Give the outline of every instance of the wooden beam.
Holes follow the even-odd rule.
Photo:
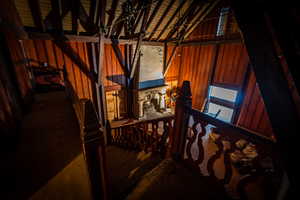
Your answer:
[[[165,77],[170,67],[176,53],[179,46],[180,45],[176,45],[173,49],[170,57],[166,65],[165,72],[164,70],[164,75]]]
[[[208,45],[221,44],[242,43],[242,39],[240,35],[239,36],[232,38],[218,40],[214,39],[215,40],[194,41],[190,41],[184,42],[184,41],[179,44],[179,46],[197,46]],[[170,45],[177,45],[177,42],[169,42]]]
[[[52,23],[53,24],[55,29],[60,33],[64,32],[63,31],[63,28],[61,14],[60,9],[61,11],[61,5],[59,0],[49,0],[51,1],[51,5],[53,14]]]
[[[244,1],[232,0],[231,4],[239,26],[243,34],[245,43],[257,82],[259,88],[275,135],[282,154],[282,158],[289,180],[292,191],[296,192],[298,181],[297,177],[298,177],[300,166],[298,162],[294,162],[294,158],[298,158],[298,141],[297,134],[294,133],[299,127],[299,120],[296,106],[293,101],[282,67],[274,49],[271,32],[268,28],[265,16],[265,9],[267,6],[257,2],[258,1]],[[255,15],[253,15],[253,10],[255,10]]]
[[[98,79],[96,84],[97,90],[97,100],[99,111],[99,115],[101,123],[103,127],[106,127],[107,117],[107,111],[106,104],[104,87],[102,82],[103,70],[104,51],[104,39],[103,35],[100,35],[99,38],[99,44],[98,42],[99,47],[98,66],[98,70],[97,68],[98,74]],[[107,135],[105,131],[105,140],[107,144]]]
[[[300,74],[298,69],[300,65],[300,40],[299,36],[300,32],[294,27],[299,27],[299,21],[297,22],[295,18],[291,13],[289,9],[285,7],[283,8],[275,3],[276,6],[271,6],[273,7],[268,8],[268,12],[269,16],[267,19],[270,24],[269,28],[272,30],[274,36],[273,39],[277,41],[280,48],[282,52],[281,52],[285,59],[288,65],[289,70],[293,78],[298,94],[300,94]],[[278,13],[281,13],[279,17]]]
[[[6,35],[9,34],[9,36],[12,36],[19,39],[27,39],[27,34],[24,29],[22,22],[17,9],[15,5],[14,1],[11,0],[1,1],[0,12],[0,31],[5,33]]]
[[[35,26],[40,30],[44,32],[45,30],[44,24],[43,23],[41,11],[40,6],[40,1],[38,0],[28,0],[29,7],[31,11],[31,13]]]
[[[136,16],[136,20],[133,26],[131,34],[133,35],[134,34],[139,23],[144,13],[143,14],[144,10],[140,10],[138,13],[137,18]]]
[[[95,0],[90,0],[90,5],[88,19],[89,23],[94,24],[95,24],[95,19],[94,21],[95,17],[97,5],[97,2],[99,1]]]
[[[238,120],[239,119],[242,108],[243,103],[244,101],[246,90],[248,85],[251,72],[251,69],[250,62],[247,66],[244,74],[243,77],[242,85],[240,87],[237,98],[236,102],[236,106],[237,105],[233,115],[233,121],[232,119],[233,124],[237,124]]]
[[[204,13],[202,14],[194,21],[195,23],[193,24],[187,29],[183,39],[189,38],[188,37],[199,24],[201,24],[208,14],[219,4],[220,0],[215,0],[217,1],[213,1],[210,5],[210,7],[208,3],[207,4],[207,5],[202,8],[205,9]]]
[[[59,47],[65,55],[69,57],[78,67],[80,71],[84,73],[90,80],[94,82],[97,81],[97,74],[96,74],[88,69],[90,68],[87,65],[73,49],[70,44],[66,42],[65,38],[61,36],[55,36],[56,38],[54,41],[54,42],[58,48]]]
[[[166,38],[168,40],[172,38],[172,37],[183,23],[186,22],[187,17],[195,12],[195,8],[199,9],[198,8],[198,5],[200,3],[196,0],[194,0],[186,11],[185,11],[183,15],[177,22],[173,27],[169,33],[168,34]]]
[[[170,9],[176,1],[177,0],[171,0],[167,7],[158,21],[156,25],[152,31],[150,35],[150,36],[146,39],[151,40],[158,28],[161,24],[165,17],[168,13]]]
[[[118,61],[122,68],[126,77],[129,77],[129,71],[128,71],[126,66],[125,64],[125,60],[118,45],[119,44],[117,39],[113,39],[113,38],[111,39],[112,43],[113,50],[116,56]]]
[[[206,90],[207,95],[207,99],[206,97],[207,100],[209,96],[209,87],[213,82],[215,74],[215,72],[217,65],[217,61],[218,61],[220,45],[219,44],[215,44],[217,45],[214,45],[213,54],[210,70],[209,69],[208,82]],[[208,108],[208,101],[206,100],[206,102],[204,106],[204,111],[202,112],[207,112]]]
[[[72,32],[76,34],[78,34],[78,26],[79,14],[80,4],[80,0],[73,0],[71,1],[71,5],[72,21]]]
[[[135,60],[140,58],[140,48],[143,37],[144,39],[145,34],[146,24],[148,20],[149,15],[151,7],[146,5],[151,5],[152,0],[149,0],[148,2],[144,4],[145,8],[144,9],[144,14],[141,26],[139,39],[137,43],[136,50],[135,48],[135,53],[131,64],[132,68],[131,72],[130,73],[130,79],[132,79],[134,77],[135,73],[135,69],[137,68],[138,62]],[[138,57],[137,59],[137,54],[139,54]]]
[[[120,39],[118,40],[119,44],[137,44],[138,40],[138,38],[136,39],[131,39],[133,40],[125,39]],[[144,39],[141,43],[141,44],[146,45],[159,46],[163,46],[164,44],[163,42],[149,41],[145,41]],[[106,44],[110,44],[112,43],[111,39],[106,38],[105,41]]]
[[[152,13],[149,18],[149,19],[145,28],[145,32],[147,32],[147,30],[151,24],[153,20],[158,12],[158,11],[160,8],[162,4],[163,0],[158,0],[156,5],[152,12]]]
[[[89,42],[98,43],[99,40],[97,36],[91,36],[77,35],[65,34],[64,37],[65,41],[72,41],[85,42]],[[37,32],[27,31],[28,35],[28,38],[26,39],[39,40],[54,40],[57,38],[52,35],[53,34],[45,33],[41,33]],[[140,43],[146,45],[159,46],[163,46],[164,44],[163,42],[147,41],[143,41]],[[119,39],[118,42],[118,44],[137,44],[137,40],[123,40]],[[112,43],[111,39],[107,38],[104,38],[103,40],[105,44],[112,44]]]
[[[156,41],[160,41],[159,40],[163,34],[167,29],[173,20],[177,19],[176,18],[177,13],[180,11],[183,6],[187,1],[185,0],[183,0],[177,8],[176,10],[170,18],[169,20],[162,29],[157,38],[156,37]]]
[[[111,27],[112,24],[114,19],[115,19],[115,15],[116,11],[119,1],[120,0],[113,0],[110,10],[108,11],[109,15],[108,21],[106,25],[107,29],[108,27],[107,34],[107,35],[105,36],[110,37]]]
[[[167,61],[168,49],[168,45],[166,41],[164,44],[164,54],[163,67],[163,71],[164,75],[167,68]]]
[[[81,3],[80,2],[79,13],[79,17],[80,23],[86,31],[92,34],[98,33],[99,31],[99,27],[90,21],[90,19],[85,10],[85,9]]]
[[[142,34],[141,34],[139,39],[135,48],[135,52],[132,60],[131,63],[132,68],[130,74],[130,78],[131,80],[134,76],[137,66],[138,63],[137,62],[138,58],[140,54],[140,49],[141,43],[143,36]]]
[[[99,41],[98,37],[93,36],[89,36],[71,35],[64,35],[64,40],[66,41],[70,41],[87,42],[92,42],[97,43]],[[34,40],[56,40],[56,36],[51,35],[53,34],[45,33],[31,32],[27,32],[28,34],[29,39]]]
[[[103,31],[104,33],[105,21],[105,12],[106,4],[106,0],[97,0],[99,1],[97,10],[96,19],[96,25],[100,27],[102,33]]]

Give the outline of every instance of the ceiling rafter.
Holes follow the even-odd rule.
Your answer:
[[[80,0],[72,0],[71,2],[71,6],[72,22],[72,32],[76,34],[77,36],[78,34],[78,24],[79,14],[80,4]]]
[[[186,20],[189,16],[194,14],[196,9],[197,10],[199,10],[194,8],[197,7],[198,9],[199,3],[197,0],[194,0],[189,7],[185,12],[183,15],[176,23],[170,31],[167,36],[166,39],[167,40],[171,39],[172,37],[176,32],[180,26],[186,22]]]
[[[98,6],[96,14],[96,20],[95,24],[100,27],[101,31],[104,32],[105,30],[105,12],[106,4],[106,0],[98,0],[99,2],[98,1]]]
[[[61,2],[58,0],[51,0],[52,14],[53,12],[51,19],[52,19],[51,21],[54,26],[54,28],[56,28],[58,32],[63,32],[63,27],[61,13],[60,11],[62,6]],[[67,10],[65,14],[67,14],[70,8],[69,9],[65,9]]]
[[[56,0],[51,0],[51,6],[52,8],[46,17],[45,16],[44,23],[47,29],[50,26],[48,25],[52,25],[52,26],[60,22],[56,21],[58,20],[62,21],[67,14],[71,9],[70,5],[69,5],[68,1],[66,1],[58,2],[58,6],[59,10],[58,9],[59,16],[57,16],[57,12],[54,8],[53,10],[53,4],[55,7],[57,3],[55,2],[52,3],[52,1],[58,1]]]
[[[137,15],[133,18],[136,18],[135,22],[132,28],[131,34],[134,34],[139,23],[144,13],[144,9],[141,10],[142,4],[143,3],[140,3],[137,9],[139,11],[135,14]]]
[[[196,20],[194,22],[186,31],[186,32],[183,37],[185,37],[182,39],[185,39],[189,37],[189,36],[197,26],[201,24],[208,14],[212,12],[211,11],[220,3],[220,0],[217,0],[211,3],[212,4],[207,4],[203,9],[202,14],[200,14]]]
[[[28,0],[29,8],[30,8],[32,17],[35,25],[38,29],[43,31],[44,33],[45,29],[45,25],[44,27],[41,11],[40,6],[40,1],[38,0]]]
[[[125,22],[125,18],[127,14],[126,7],[126,3],[131,5],[132,9],[133,8],[138,5],[139,0],[135,0],[133,1],[128,1],[124,2],[122,6],[123,8],[122,12],[116,20],[115,20],[113,25],[112,28],[110,36],[115,39],[119,38],[119,36],[124,26]]]
[[[171,0],[168,5],[167,7],[160,18],[155,27],[152,31],[149,37],[148,36],[148,40],[152,40],[151,39],[154,35],[156,31],[161,24],[164,19],[165,19],[165,17],[174,3],[175,3],[176,0]]]
[[[108,12],[109,16],[108,21],[106,25],[107,29],[108,27],[107,31],[107,35],[105,36],[109,37],[110,35],[111,30],[111,26],[115,18],[116,11],[119,1],[120,0],[113,0],[110,10]]]
[[[92,33],[90,34],[98,33],[99,29],[99,27],[92,22],[87,14],[85,10],[85,9],[81,3],[80,2],[79,13],[79,19],[80,23],[82,26],[86,31]]]
[[[175,17],[179,11],[180,11],[183,6],[187,1],[185,0],[181,2],[179,6],[178,6],[176,10],[170,18],[169,20],[162,29],[157,38],[156,37],[156,41],[160,41],[159,40],[163,34],[167,29],[169,25],[170,25],[173,20],[175,20]]]
[[[151,15],[150,16],[146,26],[145,30],[147,33],[147,30],[151,24],[156,15],[162,4],[163,0],[158,0],[158,1],[154,9],[153,10]]]
[[[95,23],[95,20],[94,20],[96,12],[97,5],[98,1],[96,0],[90,0],[90,2],[89,15],[88,15],[90,23]]]
[[[137,61],[140,57],[140,50],[141,43],[145,35],[145,31],[151,7],[147,5],[151,5],[152,0],[148,0],[150,1],[144,2],[144,12],[143,19],[140,30],[139,40],[138,40],[134,55],[133,59],[131,63],[132,68],[130,74],[130,79],[132,79],[134,77],[137,66]],[[139,55],[137,55],[138,53]]]
[[[178,36],[180,41],[184,39],[183,38],[186,32],[186,30],[189,26],[191,21],[192,23],[194,19],[195,19],[199,12],[200,13],[203,9],[204,8],[206,7],[204,6],[199,6],[196,10],[190,13],[185,20],[185,23],[184,23],[178,28],[177,33],[178,31]]]

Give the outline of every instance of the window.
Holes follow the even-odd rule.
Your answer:
[[[225,34],[227,22],[229,12],[229,8],[222,8],[220,12],[219,20],[218,23],[216,36],[223,36]]]
[[[221,86],[223,87],[212,85],[209,88],[208,99],[206,107],[206,113],[211,116],[215,117],[226,122],[232,122],[233,117],[236,106],[238,91],[237,89],[226,88],[226,86]]]

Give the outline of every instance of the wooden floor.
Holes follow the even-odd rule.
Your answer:
[[[125,199],[127,195],[131,192],[144,175],[150,171],[160,163],[162,159],[159,156],[151,155],[151,153],[146,153],[142,151],[140,152],[129,151],[115,146],[108,146],[107,151],[108,177],[109,179],[110,197],[114,200],[118,200]]]
[[[137,186],[129,196],[125,200],[140,200],[138,199],[148,200],[165,199],[180,200],[185,199],[190,200],[194,199],[211,200],[228,200],[228,198],[223,187],[208,177],[201,176],[194,173],[179,163],[174,161],[170,159],[167,159],[162,162],[150,172],[144,176],[142,180],[137,184]]]
[[[70,199],[91,199],[88,180],[82,152],[79,134],[79,129],[71,103],[67,99],[64,92],[53,92],[49,93],[39,94],[35,96],[35,100],[30,113],[26,115],[22,123],[22,130],[15,151],[13,152],[14,158],[10,162],[10,172],[14,177],[13,189],[7,192],[10,199],[15,199],[19,200],[26,199],[34,199],[38,200],[53,199],[62,199],[66,200]]]

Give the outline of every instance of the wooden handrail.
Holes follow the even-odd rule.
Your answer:
[[[114,129],[124,127],[135,125],[141,124],[145,123],[156,122],[168,119],[173,119],[174,117],[174,115],[169,115],[171,116],[166,116],[153,119],[150,119],[138,120],[123,124],[120,124],[116,126],[111,126],[111,129]]]
[[[272,176],[278,178],[282,178],[283,170],[278,154],[275,141],[259,134],[233,125],[212,117],[198,110],[192,108],[192,96],[189,81],[184,81],[182,86],[179,91],[176,103],[174,128],[170,138],[172,138],[172,155],[176,160],[181,161],[191,167],[204,176],[208,176],[223,184],[228,186],[234,176],[238,180],[235,186],[232,190],[238,189],[237,193],[244,192],[243,187],[250,181],[258,177],[268,177]],[[220,169],[224,168],[224,176],[220,176]],[[240,177],[233,173],[233,169],[240,174]],[[212,137],[207,137],[209,133]],[[242,177],[252,177],[245,179]],[[240,193],[238,196],[245,195]],[[217,163],[217,160],[222,161]]]
[[[104,136],[103,131],[101,131],[99,121],[93,103],[88,99],[79,99],[79,106],[78,115],[81,132],[81,136],[84,156],[86,163],[88,171],[93,199],[102,199],[106,200],[108,195],[107,192],[108,191],[107,186],[107,173],[106,156]]]
[[[276,143],[274,140],[268,137],[262,135],[256,132],[239,127],[210,116],[198,110],[189,108],[186,108],[188,113],[191,115],[201,118],[201,120],[205,121],[212,125],[216,126],[220,132],[228,134],[228,133],[233,134],[238,134],[236,135],[244,138],[252,142],[264,144],[268,144],[272,145]]]
[[[110,144],[114,144],[123,147],[127,149],[138,150],[138,151],[143,150],[147,152],[149,151],[154,152],[158,152],[164,157],[169,151],[167,143],[169,137],[173,126],[174,115],[170,115],[172,116],[167,116],[153,119],[139,120],[132,121],[125,124],[109,124],[107,132],[109,135],[108,140]]]

